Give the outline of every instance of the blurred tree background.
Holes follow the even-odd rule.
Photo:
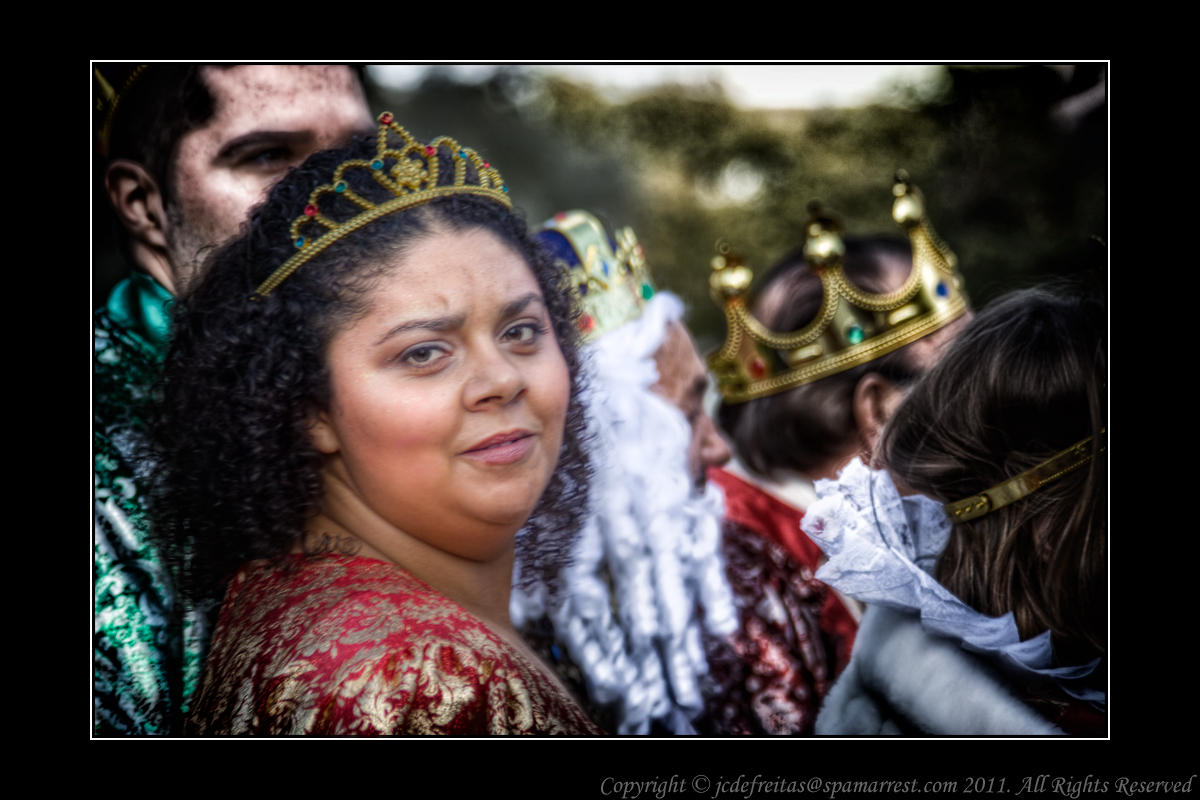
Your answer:
[[[611,225],[632,225],[645,249],[657,284],[682,296],[689,307],[689,321],[703,350],[716,345],[723,335],[723,320],[707,294],[708,265],[718,238],[725,238],[758,275],[802,242],[807,203],[815,198],[840,213],[852,235],[898,231],[890,217],[892,177],[903,166],[925,194],[931,222],[958,254],[971,299],[978,308],[1003,291],[1068,274],[1106,287],[1108,148],[1104,63],[1053,66],[942,66],[937,80],[920,88],[899,84],[880,102],[853,108],[747,109],[736,106],[721,83],[660,85],[615,99],[588,85],[532,67],[501,66],[483,80],[464,80],[452,69],[432,67],[417,84],[401,92],[376,83],[368,88],[373,110],[390,110],[421,140],[446,133],[479,151],[499,168],[532,227],[561,209],[587,208]],[[102,203],[97,211],[94,293],[98,305],[121,270],[105,243]]]

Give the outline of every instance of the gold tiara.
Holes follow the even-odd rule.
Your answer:
[[[942,507],[953,522],[963,522],[975,519],[1023,498],[1049,483],[1069,473],[1091,461],[1095,454],[1103,453],[1105,449],[1106,430],[1102,428],[1095,448],[1089,447],[1094,437],[1090,436],[1051,457],[1032,468],[979,493],[963,499],[946,504]]]
[[[468,194],[490,198],[510,208],[512,204],[500,173],[472,149],[463,147],[450,137],[437,137],[427,144],[421,143],[395,121],[393,113],[380,113],[376,157],[371,160],[350,158],[335,169],[330,182],[314,189],[302,214],[292,222],[290,233],[296,252],[259,285],[253,297],[266,297],[299,267],[343,237],[391,213],[451,195]],[[389,191],[392,196],[380,203],[373,202],[352,189],[345,177],[348,170],[365,170],[376,183]],[[326,216],[321,207],[321,199],[331,195],[344,198],[362,210],[350,218],[339,221]],[[453,168],[453,182],[439,185],[439,154],[448,155]],[[467,164],[472,167],[473,177],[468,175]]]
[[[878,294],[858,290],[843,274],[842,261],[845,250],[838,224],[815,205],[806,228],[805,263],[820,276],[823,295],[818,314],[809,324],[796,332],[782,333],[768,330],[747,310],[745,297],[754,274],[725,248],[712,262],[710,288],[714,301],[724,309],[728,333],[722,347],[707,358],[725,402],[740,403],[806,384],[879,358],[943,327],[967,311],[967,300],[955,257],[926,220],[923,197],[903,170],[899,170],[894,185],[893,219],[905,230],[912,247],[913,266],[904,284],[894,291]]]
[[[585,341],[591,341],[639,316],[654,290],[643,250],[631,227],[617,229],[611,239],[599,220],[587,211],[573,210],[559,213],[544,223],[536,236],[552,253],[561,270],[567,275],[571,290],[582,311],[579,321],[579,327]]]

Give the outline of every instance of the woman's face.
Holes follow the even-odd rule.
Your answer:
[[[330,411],[322,413],[312,432],[315,445],[328,456],[325,469],[334,471],[371,511],[405,533],[456,555],[477,560],[491,559],[511,547],[513,533],[525,522],[546,486],[557,463],[570,391],[569,372],[553,333],[540,288],[524,258],[489,231],[477,229],[438,230],[412,244],[368,296],[369,312],[332,337],[327,353],[332,392]]]

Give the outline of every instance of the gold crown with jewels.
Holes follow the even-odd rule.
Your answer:
[[[838,224],[815,208],[806,228],[804,261],[821,279],[823,296],[816,318],[796,332],[782,333],[769,330],[753,317],[746,305],[746,294],[754,274],[723,246],[712,262],[710,288],[714,301],[724,309],[728,331],[724,344],[707,358],[725,402],[740,403],[810,383],[879,358],[944,327],[967,311],[967,301],[955,256],[939,238],[925,216],[924,200],[905,172],[899,170],[894,185],[893,219],[905,230],[912,247],[912,268],[903,285],[891,292],[876,294],[859,290],[843,274],[842,261],[845,251]]]
[[[396,122],[393,113],[380,113],[376,157],[372,159],[348,159],[335,169],[330,182],[314,189],[302,214],[292,222],[290,233],[296,252],[258,286],[254,297],[266,297],[298,268],[338,240],[388,214],[451,195],[468,194],[488,197],[510,208],[512,204],[500,173],[472,149],[463,147],[450,137],[437,137],[427,144],[421,143]],[[344,177],[349,170],[363,170],[392,196],[377,203],[354,191]],[[347,219],[334,219],[322,212],[321,199],[330,195],[344,198],[362,210]],[[453,170],[452,182],[439,184],[441,168],[439,156],[448,158]]]
[[[586,210],[572,210],[558,213],[544,223],[536,235],[539,240],[552,254],[562,270],[567,274],[571,290],[582,312],[578,322],[584,341],[591,341],[639,316],[646,303],[655,293],[643,250],[631,227],[618,228],[611,238],[598,219]]]

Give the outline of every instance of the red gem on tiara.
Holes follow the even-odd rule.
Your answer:
[[[310,204],[305,207],[304,212],[305,215],[310,217],[315,216],[318,210],[315,205]]]
[[[761,357],[755,356],[751,361],[749,365],[749,370],[754,378],[761,378],[765,373],[766,369],[766,365]]]
[[[425,149],[426,154],[431,156],[436,153],[436,149],[431,145],[427,145]]]
[[[394,117],[390,112],[385,112],[381,114],[379,119],[381,123],[385,124],[389,124],[393,121]]]
[[[580,317],[578,324],[580,331],[587,332],[591,330],[596,325],[594,320],[590,315],[584,314]]]
[[[485,161],[484,163],[483,161],[483,167],[486,168],[490,168],[490,163]]]

